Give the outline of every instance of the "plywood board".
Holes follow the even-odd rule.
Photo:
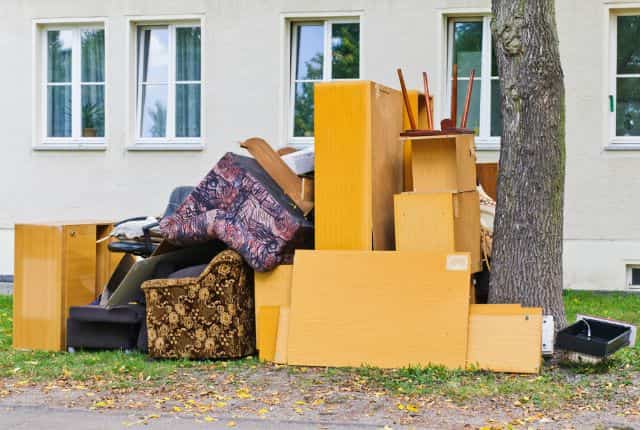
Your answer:
[[[260,308],[266,306],[284,306],[288,307],[290,305],[291,287],[291,282],[293,265],[281,265],[268,272],[255,272],[254,277],[254,288],[256,320],[256,341],[259,346],[261,333],[260,326]]]
[[[63,302],[62,285],[62,257],[63,239],[61,226],[31,225],[15,225],[15,253],[13,317],[13,347],[19,349],[61,350],[63,346],[62,339]]]
[[[70,306],[87,305],[96,299],[98,289],[96,285],[97,273],[96,258],[97,254],[96,241],[96,225],[92,224],[63,226],[63,247],[62,256],[63,260],[62,283],[63,304],[62,313],[63,317],[61,335],[61,344],[66,346],[66,323]]]
[[[369,81],[317,83],[314,91],[315,117],[315,243],[316,249],[352,249],[356,250],[393,249],[392,195],[402,190],[402,148],[397,139],[402,126],[402,100],[399,92]]]
[[[408,90],[409,103],[415,119],[417,117],[418,129],[427,129],[428,123],[425,95],[415,90]],[[402,142],[403,150],[403,191],[413,191],[413,185],[411,165],[411,140],[405,140]],[[403,129],[406,130],[410,129],[410,126],[406,107],[403,103]],[[431,106],[433,107],[433,97],[431,97]],[[433,118],[433,109],[432,107],[431,111]]]
[[[453,194],[454,211],[455,250],[459,252],[471,252],[472,272],[477,272],[482,270],[480,217],[480,210],[479,195],[477,191],[464,192]]]
[[[454,254],[423,252],[296,251],[294,264],[291,307],[289,319],[288,364],[323,366],[359,366],[365,364],[386,368],[434,364],[453,368],[464,367],[466,363],[467,332],[470,288],[469,254],[464,253]]]
[[[263,361],[273,361],[275,357],[276,346],[276,342],[278,334],[279,320],[279,312],[280,308],[277,306],[261,306],[259,314],[259,321],[260,339],[258,343],[259,359]]]
[[[372,237],[372,250],[394,250],[393,196],[402,190],[403,186],[402,171],[402,147],[398,141],[399,134],[402,130],[402,125],[399,117],[402,107],[401,95],[396,91],[377,84],[371,86],[372,112],[372,134],[371,138],[372,174],[372,220],[373,224]]]
[[[396,246],[397,250],[408,251],[455,252],[454,216],[453,207],[453,193],[403,193],[394,196]]]
[[[440,192],[447,191],[451,192],[472,191],[476,189],[476,176],[474,140],[474,136],[469,134],[459,134],[455,135],[441,135],[418,138],[412,138],[411,153],[413,190],[419,192]]]
[[[471,252],[472,272],[477,272],[481,270],[479,200],[477,191],[458,193],[443,192],[423,193],[407,193],[397,194],[394,199],[396,246],[397,250],[406,251],[463,252]]]
[[[542,352],[541,348],[542,338],[542,308],[523,308],[518,305],[508,305],[471,305],[470,310],[469,322],[468,355],[467,360],[468,366],[493,371],[517,373],[536,373],[540,371]]]
[[[287,364],[287,349],[288,341],[289,323],[289,319],[290,307],[280,307],[278,329],[274,362],[281,364]]]

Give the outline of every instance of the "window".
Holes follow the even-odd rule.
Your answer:
[[[640,265],[627,265],[626,268],[627,287],[634,289],[640,289]]]
[[[201,44],[201,27],[195,24],[173,24],[165,25],[139,26],[137,30],[137,105],[136,126],[137,142],[142,143],[174,142],[179,143],[200,143],[202,107],[201,99],[202,79]]]
[[[290,117],[289,137],[290,143],[312,143],[314,132],[314,116],[313,87],[315,82],[343,79],[359,79],[361,66],[360,51],[360,26],[357,20],[334,20],[299,22],[293,23],[291,29],[291,60]]]
[[[610,103],[610,110],[612,117],[612,137],[619,138],[623,141],[627,140],[639,141],[640,131],[640,15],[615,15],[613,19],[613,40],[615,44],[613,67],[612,93]]]
[[[458,71],[458,91],[457,102],[458,112],[457,117],[460,121],[464,107],[467,88],[469,84],[471,70],[475,68],[475,77],[467,127],[474,130],[479,141],[497,141],[502,133],[502,122],[500,100],[500,89],[497,64],[493,51],[490,26],[490,17],[477,17],[453,18],[449,19],[448,32],[448,76],[452,77],[452,65],[457,63]],[[449,77],[446,100],[449,104],[451,92],[451,80]]]
[[[57,28],[49,27],[43,31],[43,49],[44,81],[42,98],[44,102],[44,143],[60,143],[72,141],[102,142],[105,135],[105,35],[103,28],[95,27],[62,26]]]

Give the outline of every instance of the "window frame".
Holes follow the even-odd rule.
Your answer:
[[[287,107],[286,144],[295,147],[307,147],[314,144],[315,137],[294,137],[295,97],[295,87],[297,83],[312,82],[349,81],[361,79],[363,75],[362,22],[360,15],[348,15],[350,16],[292,18],[288,19],[289,38],[288,53],[288,75],[287,98],[288,102]],[[333,24],[358,24],[360,32],[359,45],[359,78],[344,79],[346,78],[336,79],[331,78],[332,72],[332,59],[333,49],[331,41],[332,30]],[[297,49],[298,44],[297,35],[297,28],[302,25],[309,25],[312,24],[323,24],[324,40],[322,79],[296,79]]]
[[[608,135],[608,144],[604,148],[608,150],[640,150],[640,136],[617,136],[617,116],[617,80],[618,76],[617,67],[617,43],[618,17],[623,16],[640,16],[640,4],[629,4],[625,7],[620,9],[608,9],[609,37],[609,52],[608,83],[607,87],[608,92],[606,102],[606,115],[608,126],[607,137]],[[640,78],[640,74],[625,74],[624,77],[635,77]],[[613,98],[614,109],[611,111],[609,97]]]
[[[134,121],[135,127],[135,144],[144,145],[171,145],[176,144],[200,146],[203,140],[204,98],[204,52],[203,29],[200,21],[179,21],[167,23],[140,23],[136,25],[135,32],[135,117]],[[169,62],[167,80],[167,116],[166,137],[142,137],[142,100],[140,96],[142,87],[145,83],[138,79],[142,58],[140,54],[142,41],[139,37],[141,30],[168,28],[168,48]],[[175,137],[176,91],[177,84],[200,84],[200,137]],[[199,27],[201,32],[200,49],[200,65],[201,73],[199,81],[176,81],[176,29]],[[155,82],[153,84],[161,85],[161,83]]]
[[[446,46],[446,61],[444,82],[445,90],[445,97],[443,117],[448,117],[451,109],[452,74],[454,35],[454,26],[456,22],[482,22],[481,63],[480,77],[474,80],[480,83],[480,91],[479,133],[475,138],[476,147],[480,150],[498,150],[500,146],[501,136],[491,136],[491,86],[494,85],[494,81],[499,82],[500,78],[491,76],[492,56],[491,14],[483,13],[459,15],[454,14],[445,16]],[[465,77],[458,79],[465,80],[470,78]]]
[[[106,24],[102,19],[94,20],[72,20],[59,22],[46,20],[34,22],[37,39],[36,48],[40,71],[37,75],[36,84],[39,88],[39,101],[40,107],[36,141],[32,148],[36,150],[72,150],[76,149],[89,150],[105,150],[108,137],[108,124],[109,120],[108,103],[108,75],[107,36],[108,32]],[[71,83],[50,83],[48,79],[48,35],[50,31],[72,31]],[[48,86],[71,86],[72,113],[71,136],[59,137],[48,137]],[[84,30],[104,30],[104,81],[83,83],[81,74],[82,62],[82,54],[81,35]],[[88,137],[82,136],[82,97],[81,90],[83,85],[89,85],[93,86],[102,85],[104,93],[104,137]]]
[[[126,54],[127,69],[125,114],[126,136],[125,150],[134,152],[141,151],[177,152],[184,151],[202,151],[206,148],[207,132],[206,114],[207,110],[207,100],[205,96],[206,84],[206,22],[204,14],[182,14],[180,15],[131,15],[126,17],[127,27],[127,36],[124,47]],[[138,100],[137,96],[138,84],[137,80],[138,64],[138,27],[143,26],[167,26],[171,24],[190,26],[200,26],[201,36],[201,118],[200,139],[188,138],[183,139],[192,139],[196,143],[175,141],[169,142],[164,138],[159,138],[151,142],[147,140],[138,138],[138,113],[137,108]]]

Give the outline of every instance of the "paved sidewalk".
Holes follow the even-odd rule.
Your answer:
[[[228,429],[232,428],[252,430],[256,429],[275,430],[329,429],[346,430],[384,429],[383,425],[354,424],[303,420],[289,421],[224,417],[218,417],[216,422],[207,422],[187,416],[161,416],[151,419],[144,419],[144,413],[130,413],[118,411],[99,412],[76,409],[50,408],[39,405],[21,405],[19,406],[0,406],[0,429],[10,429],[85,430],[100,430],[130,428],[141,428],[157,430],[216,429]]]

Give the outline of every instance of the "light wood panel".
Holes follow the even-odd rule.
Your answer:
[[[294,264],[291,307],[289,319],[288,364],[327,366],[359,366],[365,364],[387,368],[420,365],[437,364],[452,368],[465,367],[466,361],[467,331],[470,286],[469,253],[453,254],[421,252],[311,251],[296,251]]]
[[[284,306],[288,307],[290,305],[292,273],[293,269],[293,265],[281,265],[268,272],[255,272],[254,277],[255,290],[256,334],[256,341],[259,346],[261,337],[260,308],[268,306]]]
[[[13,347],[21,349],[61,350],[62,346],[62,310],[63,296],[61,290],[63,268],[60,263],[63,246],[62,227],[15,225],[14,297],[13,308]]]
[[[274,361],[276,350],[276,343],[278,335],[279,323],[280,313],[279,315],[280,307],[278,306],[261,306],[259,309],[259,319],[258,321],[261,328],[261,334],[259,342],[258,340],[259,359],[263,361]]]
[[[66,320],[70,306],[85,305],[93,301],[99,292],[98,280],[103,279],[115,269],[111,262],[117,260],[103,254],[96,242],[103,230],[111,228],[108,223],[85,222],[70,224],[59,223],[17,224],[15,230],[15,249],[13,346],[19,349],[60,350],[65,348],[66,332]],[[98,254],[102,262],[98,264]]]
[[[478,272],[482,270],[480,219],[480,208],[479,195],[477,191],[467,191],[453,194],[454,212],[455,251],[462,252],[469,252],[471,255],[471,260],[472,272]]]
[[[61,291],[63,298],[61,333],[61,346],[66,344],[66,320],[68,316],[69,306],[84,305],[91,303],[98,295],[98,286],[96,285],[97,273],[96,255],[97,256],[96,244],[97,232],[96,225],[72,225],[63,227],[62,280]]]
[[[413,190],[417,192],[441,192],[446,191],[451,192],[472,191],[476,189],[476,159],[474,143],[474,136],[470,134],[458,134],[456,135],[442,135],[412,138],[411,151]]]
[[[418,129],[427,129],[428,125],[428,121],[425,96],[417,90],[409,90],[408,93],[409,103],[415,119],[417,117]],[[413,191],[413,185],[411,163],[411,140],[404,140],[402,144],[403,148],[403,191]],[[406,130],[410,128],[407,111],[405,106],[403,103],[403,129]],[[433,106],[433,95],[431,98],[431,106]],[[433,109],[431,109],[432,118],[433,116]]]
[[[404,193],[396,195],[394,199],[396,248],[401,251],[465,252],[471,253],[471,266],[472,272],[481,271],[479,198],[476,190],[470,192],[456,193],[443,192],[439,193]]]
[[[471,305],[469,319],[468,356],[467,360],[468,366],[493,371],[517,373],[536,373],[540,371],[542,352],[542,308],[523,308],[518,305],[505,305]]]
[[[400,92],[369,81],[316,83],[314,96],[315,112],[315,245],[317,249],[393,249],[393,228],[392,195],[402,190],[402,148],[397,139],[402,127],[402,101]]]
[[[279,312],[279,320],[274,361],[280,364],[287,364],[288,355],[287,351],[288,345],[289,321],[290,309],[289,307],[281,306]]]

